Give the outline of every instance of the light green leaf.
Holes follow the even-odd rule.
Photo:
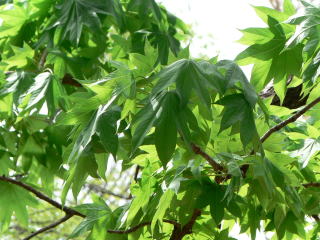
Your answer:
[[[152,219],[151,228],[152,229],[154,229],[157,222],[161,223],[160,224],[161,226],[164,217],[167,210],[171,205],[171,202],[174,196],[175,196],[175,192],[173,190],[169,189],[161,196],[158,206],[157,204],[157,209]]]
[[[28,59],[32,59],[34,55],[34,50],[27,44],[25,42],[22,48],[14,46],[12,46],[13,55],[9,57],[2,60],[6,65],[4,69],[6,71],[14,67],[15,68],[21,68],[28,64]]]
[[[305,168],[308,164],[310,160],[314,155],[316,153],[320,150],[320,144],[319,140],[315,139],[306,139],[304,142],[304,146],[300,149],[294,152],[293,155],[293,156],[298,157],[298,161],[302,164],[302,168]]]
[[[13,185],[13,184],[1,181],[0,184],[0,192],[3,194],[0,194],[0,223],[1,221],[0,228],[2,230],[6,230],[10,222],[10,219],[14,211],[16,216],[19,223],[26,227],[28,224],[28,217],[27,206],[36,206],[37,201],[24,189],[18,186]]]
[[[127,225],[131,224],[140,209],[144,209],[147,205],[151,196],[155,189],[155,186],[157,182],[156,178],[151,175],[150,170],[150,166],[149,166],[144,169],[142,176],[141,182],[139,185],[139,187],[135,193],[134,192],[135,197],[132,201],[130,206],[128,215],[127,220]]]

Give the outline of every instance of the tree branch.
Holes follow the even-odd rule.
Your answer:
[[[132,196],[126,196],[112,192],[113,191],[107,190],[105,189],[100,186],[93,184],[87,184],[87,188],[88,186],[89,190],[92,190],[97,193],[107,194],[115,197],[123,199],[128,200],[132,199]]]
[[[185,224],[182,228],[178,226],[175,226],[174,229],[170,238],[170,240],[182,240],[184,236],[185,236],[192,233],[192,228],[196,220],[201,214],[201,210],[199,209],[194,209],[193,213],[188,223]]]
[[[38,67],[38,69],[42,69],[44,66],[46,61],[47,55],[48,57],[48,52],[47,48],[45,49],[43,50],[45,51],[43,51],[39,60]]]
[[[137,225],[133,227],[126,230],[107,230],[108,233],[115,234],[128,234],[136,231],[140,228],[144,227],[145,226],[151,225],[151,221],[147,222],[144,222]],[[164,222],[174,225],[175,227],[177,226],[181,226],[180,224],[175,221],[171,220],[164,219],[163,222]]]
[[[272,134],[278,131],[283,128],[289,124],[294,122],[305,113],[318,103],[320,102],[320,97],[319,97],[315,99],[315,100],[308,104],[300,110],[298,111],[293,115],[287,119],[274,126],[267,131],[260,139],[261,144],[262,143],[268,139]],[[249,168],[249,165],[247,164],[241,166],[241,170],[244,177],[245,177],[247,172]]]
[[[208,162],[216,172],[224,171],[224,167],[216,162],[214,159],[205,152],[198,146],[193,143],[191,143],[191,146],[194,153],[201,156],[207,160]]]
[[[305,113],[318,103],[320,102],[320,97],[319,97],[315,99],[315,100],[308,104],[300,110],[298,111],[293,115],[284,121],[276,125],[267,131],[260,139],[260,140],[262,143],[275,132],[279,131],[281,129],[289,124],[294,122]]]
[[[138,165],[137,164],[135,171],[134,177],[134,181],[137,182],[138,176],[140,170],[140,166]]]
[[[64,217],[57,221],[43,228],[42,228],[23,239],[24,240],[28,240],[37,235],[51,229],[68,220],[69,219],[74,216],[79,216],[83,218],[87,217],[86,216],[79,212],[75,210],[65,206],[62,206],[61,204],[47,196],[30,186],[24,183],[14,179],[8,177],[2,176],[0,176],[0,180],[6,182],[19,186],[32,193],[40,199],[61,210],[65,212],[66,213],[65,217]]]
[[[274,9],[280,11],[281,9],[280,10],[281,6],[280,8],[281,5],[279,0],[269,0],[271,4]]]
[[[0,176],[0,180],[6,182],[11,183],[13,184],[21,187],[37,196],[38,198],[43,200],[44,201],[45,201],[56,208],[57,208],[65,212],[67,216],[68,215],[74,215],[79,216],[83,218],[86,216],[83,214],[71,208],[64,206],[61,205],[61,204],[47,196],[30,186],[22,182],[4,176]]]
[[[65,215],[63,218],[62,218],[55,222],[47,226],[42,228],[35,232],[24,238],[23,240],[28,240],[42,233],[54,228],[59,225],[68,220],[72,217],[74,216],[70,214]]]
[[[320,183],[316,182],[312,182],[310,183],[302,184],[305,188],[314,187],[318,187],[319,188],[320,187]]]

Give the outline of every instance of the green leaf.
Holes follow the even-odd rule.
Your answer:
[[[76,199],[88,176],[90,175],[93,177],[98,177],[97,172],[98,167],[95,161],[94,156],[94,155],[90,153],[85,153],[87,154],[82,154],[82,156],[78,159],[77,163],[73,165],[69,175],[65,184],[63,188],[63,193],[61,198],[63,203],[65,202],[67,194],[70,188],[72,187],[72,191],[74,198],[75,199]]]
[[[6,10],[2,8],[0,12],[0,17],[3,21],[3,22],[0,27],[0,38],[16,35],[19,31],[20,29],[28,19],[28,13],[26,9],[21,6],[17,4],[15,4],[13,8],[14,9],[6,9]]]
[[[167,210],[171,205],[171,202],[174,196],[175,196],[175,192],[171,189],[169,189],[161,196],[158,206],[157,204],[157,209],[152,219],[151,228],[154,229],[157,222],[158,222],[161,224]]]
[[[86,1],[84,0],[72,0],[68,1],[63,1],[61,5],[58,6],[59,12],[59,17],[51,27],[57,27],[62,29],[62,40],[67,39],[76,45],[79,43],[84,27],[86,27],[92,31],[98,39],[105,39],[102,29],[102,24],[98,15],[98,14],[109,15],[114,16],[118,21],[122,21],[120,14],[121,13],[121,9],[116,1],[110,0],[106,2],[99,0]]]
[[[161,71],[157,76],[159,80],[156,85],[153,89],[153,95],[159,94],[162,91],[173,85],[176,85],[176,90],[181,100],[181,105],[183,106],[187,104],[192,92],[194,92],[196,97],[200,100],[198,103],[199,107],[204,110],[203,116],[207,118],[207,119],[211,119],[211,101],[210,90],[216,91],[222,93],[224,93],[228,86],[226,81],[219,71],[217,67],[205,61],[197,62],[190,60],[182,59],[170,65]],[[240,77],[240,81],[242,80]]]
[[[264,44],[273,39],[274,38],[274,34],[267,28],[247,28],[240,31],[244,34],[240,40],[237,41],[240,43],[246,45],[260,44]]]
[[[245,147],[250,141],[253,141],[258,138],[258,136],[254,121],[253,116],[252,110],[249,104],[245,98],[243,94],[234,94],[224,97],[215,103],[225,106],[225,111],[224,109],[220,127],[219,133],[226,129],[235,124],[240,123],[240,129],[241,141]]]
[[[302,148],[294,152],[293,155],[299,157],[299,161],[302,165],[302,168],[306,167],[308,164],[310,160],[314,155],[316,153],[320,150],[320,144],[319,140],[315,139],[306,139]]]
[[[291,47],[296,45],[302,42],[306,38],[314,36],[314,33],[318,33],[319,31],[317,26],[318,26],[320,21],[319,17],[320,9],[311,4],[304,1],[302,1],[305,6],[305,13],[301,16],[296,16],[292,18],[288,21],[288,23],[296,25],[297,24],[301,25],[300,26],[295,33],[289,40],[286,45],[286,46]],[[309,42],[310,41],[314,40],[314,38],[310,38]]]
[[[1,181],[0,184],[0,192],[2,193],[0,196],[0,223],[1,221],[0,228],[2,230],[7,230],[10,222],[11,217],[14,211],[16,217],[18,221],[21,225],[26,227],[28,224],[28,217],[27,206],[32,206],[32,207],[36,206],[37,201],[24,189],[18,186],[8,183]]]
[[[78,237],[89,231],[93,231],[92,230],[96,224],[98,224],[99,220],[106,218],[110,218],[112,213],[110,208],[108,206],[96,203],[92,203],[94,204],[85,204],[77,206],[76,209],[86,215],[86,218],[76,227],[68,238],[69,239],[77,238]]]
[[[52,88],[51,82],[54,78],[52,74],[49,72],[45,72],[36,76],[33,83],[27,91],[27,95],[30,94],[30,98],[26,107],[26,110],[30,109],[36,105],[38,103],[45,99],[46,96],[51,96],[46,94],[49,90],[50,84]]]
[[[214,189],[213,187],[210,194],[209,192],[210,200],[211,198],[210,205],[210,213],[216,224],[217,225],[219,225],[221,222],[224,216],[225,203],[224,198],[225,193],[222,187],[214,185]]]
[[[227,89],[230,88],[236,88],[236,84],[239,82],[241,84],[245,97],[252,107],[256,104],[258,98],[256,93],[252,86],[247,79],[245,75],[238,65],[237,65],[232,61],[223,60],[223,61],[218,62],[217,66],[220,71],[222,70],[225,71],[225,79],[227,87]]]
[[[117,126],[117,122],[120,118],[121,113],[120,109],[115,108],[106,111],[100,116],[97,124],[97,128],[96,131],[100,138],[102,143],[107,151],[113,154],[114,159],[116,159],[116,157],[118,149],[118,145]]]
[[[286,14],[290,15],[294,15],[296,13],[296,9],[291,0],[284,0],[283,5],[283,12]]]
[[[80,133],[74,144],[72,151],[69,156],[68,161],[72,162],[78,158],[85,149],[90,142],[92,137],[96,132],[97,128],[97,125],[99,121],[101,116],[105,113],[116,98],[116,96],[113,96],[109,101],[108,103],[104,105],[100,105],[98,109],[93,115],[90,120],[86,126]],[[101,127],[100,129],[100,134],[101,132]],[[109,144],[108,147],[110,147]]]
[[[136,126],[134,129],[133,137],[132,140],[132,144],[133,148],[132,152],[135,152],[137,149],[142,143],[145,137],[150,130],[153,126],[158,117],[161,113],[162,112],[161,103],[163,96],[157,96],[159,97],[152,98],[144,108],[140,111],[138,113],[135,118],[134,122]]]
[[[0,92],[0,96],[2,97],[7,95],[8,94],[12,93],[13,95],[13,100],[16,106],[19,106],[23,99],[27,94],[26,91],[28,91],[31,86],[33,85],[34,81],[34,74],[32,74],[27,72],[23,72],[17,71],[19,72],[13,72],[7,76],[5,84],[1,87]]]
[[[134,219],[139,211],[140,209],[144,209],[147,205],[151,196],[155,189],[155,186],[157,182],[156,178],[151,175],[150,170],[151,170],[149,165],[147,168],[145,168],[142,174],[142,178],[138,188],[135,193],[134,192],[135,197],[132,202],[131,202],[127,219],[127,225],[131,224]]]
[[[157,151],[159,157],[161,161],[163,166],[165,167],[167,163],[171,158],[174,152],[176,146],[177,136],[177,128],[175,120],[175,114],[177,113],[178,109],[179,100],[177,95],[173,92],[169,92],[163,101],[162,106],[162,111],[160,119],[159,117],[159,122],[156,126],[155,135],[155,144]]]
[[[248,213],[248,219],[250,228],[251,238],[253,240],[257,239],[256,238],[256,231],[260,229],[260,223],[259,214],[260,214],[258,210],[254,205],[250,205]]]
[[[5,65],[5,66],[4,70],[6,71],[12,68],[21,68],[27,65],[29,60],[27,59],[32,59],[33,55],[34,55],[34,51],[29,45],[25,43],[22,48],[14,46],[12,46],[13,55],[9,57],[2,60]]]
[[[289,18],[292,14],[287,12],[281,12],[271,8],[260,6],[254,6],[254,9],[259,17],[266,23],[268,23],[270,17],[275,19],[279,22],[283,22]]]

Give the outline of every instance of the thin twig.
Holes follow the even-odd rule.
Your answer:
[[[280,8],[281,5],[279,0],[270,0],[270,2],[272,6],[275,10],[280,11],[281,9],[280,10],[281,6]]]
[[[137,182],[138,176],[140,170],[140,166],[138,164],[135,170],[134,179],[135,182]]]
[[[144,222],[137,225],[126,230],[107,230],[108,233],[115,234],[128,234],[136,231],[140,228],[141,228],[145,226],[151,225],[151,221],[147,221],[149,222]],[[175,221],[171,220],[164,219],[163,222],[165,222],[171,224],[175,226],[181,226],[180,224]]]
[[[0,180],[6,182],[11,183],[15,185],[19,186],[30,192],[31,192],[39,198],[45,201],[56,208],[57,208],[63,211],[68,215],[74,215],[79,216],[84,218],[86,216],[81,213],[75,210],[65,206],[62,206],[61,204],[47,196],[30,186],[22,182],[4,176],[0,176]]]
[[[135,170],[134,177],[133,179],[136,184],[138,180],[139,170],[140,172],[140,167],[141,166],[137,165]],[[131,192],[128,197],[128,199],[132,199],[133,197]]]
[[[48,50],[46,49],[45,48],[41,55],[38,65],[38,69],[40,69],[44,67],[48,53]]]
[[[92,190],[97,193],[107,194],[115,197],[127,200],[129,200],[133,198],[129,196],[123,196],[125,195],[115,193],[109,190],[107,190],[103,188],[100,186],[93,184],[89,184],[86,186],[90,189],[88,190]]]
[[[24,238],[23,240],[28,240],[36,236],[37,235],[47,231],[54,228],[59,225],[65,222],[73,216],[72,214],[68,214],[66,215],[62,218],[55,222],[47,226],[42,228],[35,232]]]

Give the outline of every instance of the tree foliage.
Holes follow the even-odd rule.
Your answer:
[[[17,0],[13,1],[1,1],[0,47],[1,51],[0,74],[0,230],[5,237],[13,226],[28,229],[30,235],[24,238],[54,239],[47,232],[71,221],[73,230],[64,237],[68,239],[104,240],[109,239],[129,240],[136,239],[237,239],[231,233],[234,225],[239,224],[241,231],[256,239],[257,231],[274,233],[273,239],[318,239],[320,206],[320,166],[319,162],[320,136],[319,78],[320,74],[320,7],[303,1],[305,12],[298,16],[290,0],[285,0],[282,11],[261,7],[254,7],[258,16],[266,23],[266,28],[250,28],[242,30],[244,36],[238,41],[249,46],[233,60],[207,59],[194,59],[189,56],[188,47],[184,48],[182,43],[190,37],[190,31],[184,23],[153,0]],[[130,181],[130,194],[122,189],[124,196],[100,187],[111,177],[106,174],[109,161],[115,161]],[[28,215],[48,206],[55,208],[49,212],[55,220],[39,228]],[[290,89],[297,87],[301,90],[292,101],[304,100],[302,106],[293,110],[282,105]],[[262,93],[271,83],[277,96],[268,98]],[[239,66],[253,64],[250,81]],[[111,204],[104,193],[125,199]],[[86,196],[81,193],[88,187],[96,192]],[[279,99],[280,104],[274,105],[274,97]],[[59,221],[57,212],[65,213]],[[72,198],[81,200],[75,203]]]

